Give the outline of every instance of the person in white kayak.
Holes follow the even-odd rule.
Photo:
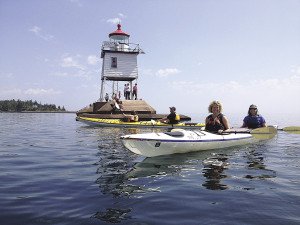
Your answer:
[[[225,115],[222,114],[222,108],[223,110],[222,104],[218,101],[214,101],[212,102],[211,102],[208,108],[209,113],[211,113],[205,120],[205,130],[214,133],[221,133],[226,130],[229,129],[229,124],[228,120]]]

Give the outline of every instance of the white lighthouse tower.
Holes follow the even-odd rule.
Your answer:
[[[119,23],[117,26],[117,30],[109,34],[109,41],[104,41],[102,45],[101,52],[101,58],[103,58],[102,70],[101,77],[101,81],[100,102],[104,101],[105,84],[108,82],[112,82],[112,93],[118,92],[118,82],[121,81],[129,82],[130,84],[131,94],[132,92],[132,82],[139,77],[138,76],[137,55],[144,52],[140,49],[139,44],[134,44],[129,42],[130,35],[126,33],[121,30],[121,26]]]

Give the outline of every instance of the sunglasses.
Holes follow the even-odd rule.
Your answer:
[[[250,108],[250,111],[252,109],[257,110],[257,108]]]

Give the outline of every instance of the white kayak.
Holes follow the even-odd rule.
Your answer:
[[[207,150],[224,148],[248,144],[257,142],[261,139],[255,138],[255,134],[251,135],[249,130],[244,132],[229,133],[223,134],[213,134],[203,130],[195,131],[179,129],[174,129],[170,132],[158,133],[147,133],[126,135],[121,137],[121,139],[125,147],[134,153],[148,157],[153,157],[155,156],[190,152]],[[271,136],[262,139],[268,139],[273,137],[278,131],[273,127],[269,128],[263,128],[264,130],[269,129]],[[260,136],[263,133],[259,133]],[[270,135],[265,133],[263,134]],[[254,131],[258,129],[252,130]]]

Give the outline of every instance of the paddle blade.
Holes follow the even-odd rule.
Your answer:
[[[299,134],[300,132],[300,127],[298,126],[291,126],[289,127],[285,127],[281,130],[288,132],[295,133]]]
[[[255,134],[251,134],[255,139],[260,140],[267,140],[272,139],[275,135],[276,137],[276,133],[265,134],[259,133],[253,133]]]
[[[263,127],[254,129],[249,133],[254,134],[275,134],[277,133],[277,129],[275,127],[269,126],[271,127]]]
[[[276,128],[271,126],[272,127],[264,127],[255,129],[250,132],[253,137],[260,140],[267,140],[272,138],[277,134],[277,130]]]

